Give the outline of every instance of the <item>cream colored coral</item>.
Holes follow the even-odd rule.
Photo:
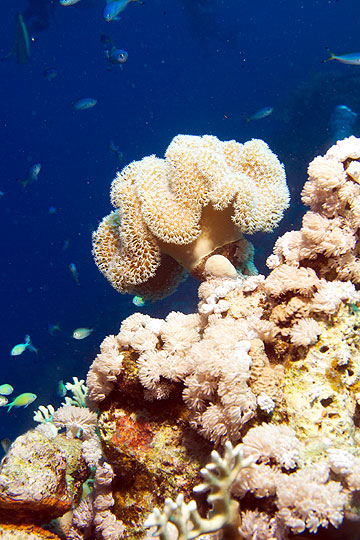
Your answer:
[[[324,277],[330,281],[337,279],[344,281],[351,280],[357,284],[360,279],[360,260],[358,246],[360,234],[360,187],[359,183],[360,159],[360,140],[355,137],[350,137],[341,141],[329,149],[325,156],[318,156],[310,164],[308,170],[309,177],[302,191],[302,201],[311,208],[304,216],[301,230],[288,232],[278,239],[275,245],[273,254],[269,257],[267,262],[269,267],[278,269],[284,263],[290,266],[307,266],[311,259],[311,267],[315,270],[318,277]]]
[[[310,268],[298,268],[284,264],[274,269],[264,282],[264,287],[267,293],[272,296],[279,296],[288,291],[298,292],[305,296],[313,295],[315,285],[320,281],[317,276],[315,271]]]
[[[305,318],[299,320],[292,328],[290,332],[291,342],[297,346],[307,346],[312,345],[317,342],[318,337],[321,333],[321,329],[318,323],[313,319],[309,318]]]
[[[57,409],[53,415],[52,420],[56,427],[61,428],[66,428],[66,436],[69,438],[74,438],[78,436],[84,440],[91,438],[95,434],[95,430],[97,419],[97,415],[84,407],[79,407],[72,405],[64,405]]]
[[[254,140],[241,144],[231,141],[222,142],[213,136],[203,136],[177,135],[170,144],[163,160],[152,155],[130,164],[113,180],[111,191],[111,199],[116,211],[105,217],[93,235],[93,255],[100,270],[118,291],[136,293],[138,286],[149,281],[151,287],[162,287],[158,282],[151,284],[151,279],[161,271],[161,254],[170,256],[188,271],[192,271],[199,263],[201,259],[227,244],[242,240],[242,232],[270,231],[274,229],[289,203],[289,194],[286,184],[284,168],[263,140]]]

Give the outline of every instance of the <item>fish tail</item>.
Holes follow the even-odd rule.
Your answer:
[[[22,189],[25,189],[27,185],[29,182],[29,180],[28,179],[24,180],[17,178],[16,180],[21,183],[22,187]]]
[[[8,411],[6,412],[9,412],[13,406],[13,403],[10,404],[6,406],[8,406]]]
[[[38,353],[38,349],[35,348],[31,342],[30,336],[28,335],[25,336],[24,344],[25,344],[27,349],[28,349],[32,352],[36,353],[36,354]]]
[[[336,56],[332,51],[331,52],[327,46],[326,49],[330,55],[329,58],[323,60],[322,63],[325,63],[331,60],[335,59]]]

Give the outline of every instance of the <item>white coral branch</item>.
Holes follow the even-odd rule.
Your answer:
[[[183,495],[180,494],[174,503],[170,498],[165,500],[163,511],[155,508],[143,525],[147,528],[152,527],[157,528],[152,536],[159,536],[161,540],[170,540],[169,522],[174,524],[178,531],[178,540],[192,540],[200,535],[217,531],[223,528],[227,530],[227,535],[224,531],[224,537],[238,536],[237,528],[238,512],[238,503],[230,498],[230,489],[240,470],[253,464],[252,456],[244,459],[240,444],[235,447],[228,441],[225,445],[225,451],[223,459],[215,450],[211,454],[212,461],[200,471],[205,482],[193,488],[195,492],[211,491],[207,498],[212,507],[208,518],[203,518],[198,514],[196,502],[192,499],[187,505],[184,501]]]

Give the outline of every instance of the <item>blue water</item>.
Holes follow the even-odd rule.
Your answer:
[[[34,34],[28,63],[19,66],[12,56],[0,63],[1,143],[0,205],[1,233],[1,361],[0,382],[14,385],[14,395],[33,391],[39,398],[27,409],[0,409],[0,437],[14,438],[32,425],[32,413],[41,404],[60,405],[56,392],[58,380],[85,376],[104,336],[118,331],[122,319],[137,310],[130,297],[117,294],[95,267],[91,254],[91,233],[110,210],[109,187],[116,171],[131,161],[153,153],[161,157],[173,136],[180,133],[217,135],[221,139],[235,139],[242,142],[253,137],[264,138],[286,166],[293,203],[279,229],[269,239],[259,234],[254,238],[258,269],[265,271],[264,262],[278,233],[299,226],[303,211],[299,196],[309,160],[330,146],[329,119],[334,106],[344,104],[360,114],[360,67],[321,61],[328,56],[325,46],[339,54],[360,51],[358,32],[360,6],[357,0],[321,1],[246,0],[145,0],[143,5],[131,1],[119,21],[105,22],[102,17],[103,0],[81,0],[76,6],[56,6],[48,28]],[[190,280],[172,297],[140,309],[144,312],[163,317],[171,310],[194,311],[197,299],[195,280]],[[13,38],[13,17],[26,8],[26,0],[1,0],[0,55],[4,55],[11,49]],[[104,33],[130,54],[123,68],[108,70],[100,35]],[[21,342],[28,333],[39,352],[10,357],[11,347]],[[26,177],[31,164],[42,163],[38,181],[23,189],[17,179]],[[72,101],[85,97],[97,98],[98,104],[93,109],[73,112]],[[274,106],[274,113],[261,121],[246,123],[245,118],[264,106]],[[84,326],[96,329],[87,339],[78,342],[72,338],[73,329]],[[110,139],[118,145],[124,156],[121,163],[108,147]],[[45,79],[42,71],[50,66],[59,73],[52,82]],[[76,284],[67,267],[72,262],[78,269],[80,285]],[[62,331],[49,335],[48,323],[59,323]],[[353,133],[360,134],[358,122]],[[49,214],[50,205],[57,210]]]

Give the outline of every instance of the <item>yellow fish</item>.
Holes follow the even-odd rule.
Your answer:
[[[95,329],[87,328],[77,328],[73,333],[73,338],[79,340],[84,339],[90,335],[94,330]]]
[[[10,395],[13,391],[13,387],[9,384],[4,384],[0,385],[0,394],[3,395]]]
[[[38,353],[37,352],[39,351],[32,345],[31,340],[29,335],[26,335],[24,339],[24,343],[18,344],[14,346],[10,352],[11,356],[16,356],[20,355],[27,349],[28,349],[32,352]]]
[[[8,406],[8,412],[10,411],[12,407],[23,407],[25,408],[34,401],[37,397],[37,395],[32,393],[23,393],[18,396],[10,403],[6,406]]]

